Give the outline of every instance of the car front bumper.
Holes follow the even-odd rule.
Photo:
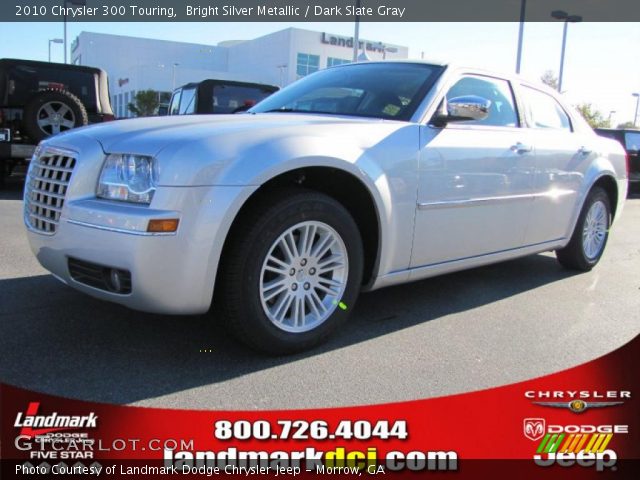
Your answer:
[[[39,262],[57,278],[68,285],[94,297],[118,303],[137,310],[166,314],[199,314],[207,311],[211,303],[218,262],[231,218],[228,213],[236,211],[243,200],[254,190],[250,187],[163,187],[158,189],[154,203],[180,206],[179,210],[160,210],[126,204],[93,199],[70,201],[65,206],[55,233],[51,235],[35,231],[25,219],[30,245]],[[93,286],[73,278],[69,269],[69,258],[131,273],[131,293],[122,294]],[[178,230],[173,234],[153,234],[145,232],[149,220],[160,218],[179,218]]]

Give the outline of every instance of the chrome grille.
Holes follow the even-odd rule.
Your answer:
[[[34,156],[33,163],[30,167],[27,182],[25,196],[25,218],[31,228],[38,231],[49,234],[54,234],[58,225],[69,183],[76,161],[75,156],[56,150],[46,149],[38,155]]]

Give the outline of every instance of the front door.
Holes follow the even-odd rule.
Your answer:
[[[528,129],[522,128],[512,90],[508,81],[490,77],[466,75],[458,79],[448,91],[446,99],[474,94],[491,101],[489,116],[483,120],[452,122],[442,129],[427,125],[421,127],[421,148],[419,164],[419,186],[411,267],[413,268],[495,253],[523,246],[532,203],[535,172],[535,158],[530,142]]]

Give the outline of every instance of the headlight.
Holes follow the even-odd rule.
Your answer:
[[[157,170],[156,161],[153,157],[137,155],[121,154],[109,154],[105,160],[100,177],[97,189],[97,196],[107,199],[150,204],[155,191],[157,182]]]

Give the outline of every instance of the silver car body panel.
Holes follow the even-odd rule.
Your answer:
[[[624,152],[616,142],[596,136],[570,108],[566,108],[576,131],[569,134],[521,128],[450,125],[440,129],[428,124],[448,88],[463,74],[495,76],[510,81],[517,96],[519,84],[529,84],[520,78],[449,66],[424,98],[410,122],[323,115],[278,113],[202,116],[181,116],[124,120],[81,128],[46,140],[40,148],[60,148],[74,152],[77,159],[56,233],[49,236],[29,229],[28,236],[33,251],[42,265],[64,282],[88,294],[146,311],[175,314],[205,313],[211,303],[221,252],[230,228],[243,205],[260,186],[283,173],[306,167],[324,167],[342,170],[360,181],[371,194],[380,226],[379,250],[374,274],[368,290],[563,247],[568,241],[587,193],[597,180],[606,175],[616,180],[618,187],[617,216],[627,192]],[[123,153],[155,156],[159,166],[159,186],[149,207],[96,199],[95,190],[106,153]],[[77,283],[69,274],[66,260],[70,257],[132,271],[133,287],[131,294],[121,295]],[[147,234],[145,225],[152,219],[179,218],[179,229],[173,234]],[[518,151],[515,145],[532,146]]]

